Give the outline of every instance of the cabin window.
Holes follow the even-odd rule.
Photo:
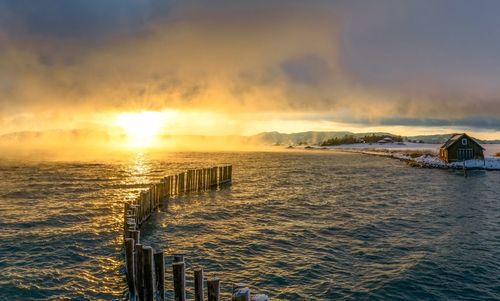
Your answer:
[[[463,138],[461,142],[462,144],[462,145],[466,146],[467,144],[467,138]]]

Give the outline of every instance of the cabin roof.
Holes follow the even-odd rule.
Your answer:
[[[440,147],[446,149],[448,148],[463,137],[465,137],[469,139],[474,143],[476,144],[484,150],[485,150],[477,141],[469,136],[465,133],[454,133],[456,134],[452,134],[452,136]]]

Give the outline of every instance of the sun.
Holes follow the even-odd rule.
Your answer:
[[[126,133],[128,146],[136,148],[140,148],[151,147],[157,142],[157,138],[166,121],[166,116],[161,112],[157,112],[145,111],[147,112],[129,113],[122,113],[117,116],[114,124],[121,127]]]

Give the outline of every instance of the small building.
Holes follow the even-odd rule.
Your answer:
[[[393,139],[389,137],[386,137],[378,141],[379,144],[383,144],[392,143],[395,141]]]
[[[439,156],[442,160],[449,163],[452,162],[458,162],[473,159],[484,159],[484,148],[477,142],[472,138],[464,133],[459,134],[454,134],[440,147]]]

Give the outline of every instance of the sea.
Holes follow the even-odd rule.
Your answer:
[[[459,171],[414,168],[394,159],[360,154],[315,150],[285,150],[268,152],[205,152],[134,153],[116,160],[76,162],[0,160],[0,300],[127,300],[124,266],[122,219],[124,202],[131,201],[150,184],[165,176],[190,168],[200,168],[226,163],[233,164],[233,184],[219,189],[165,200],[162,208],[151,217],[141,229],[142,242],[166,253],[167,300],[173,300],[172,275],[172,253],[186,254],[188,299],[192,298],[193,267],[203,267],[207,277],[220,277],[223,300],[229,300],[233,283],[246,283],[254,294],[267,294],[271,300],[500,300],[500,171],[470,171],[466,177]]]

